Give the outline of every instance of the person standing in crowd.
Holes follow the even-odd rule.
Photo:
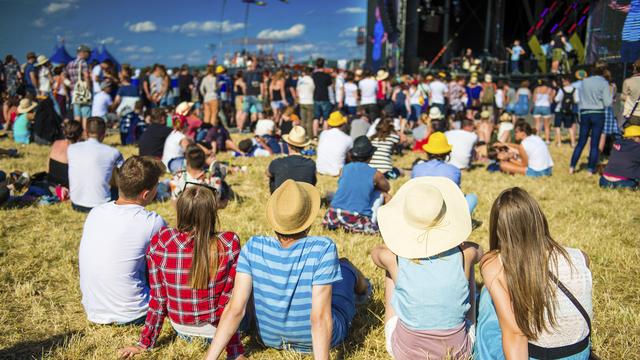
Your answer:
[[[608,162],[599,181],[600,186],[604,188],[621,188],[638,189],[640,181],[640,125],[630,125],[624,129],[623,138],[617,140],[612,147],[612,151]]]
[[[217,81],[215,73],[215,68],[213,65],[209,65],[206,70],[206,74],[200,83],[199,90],[203,97],[204,118],[203,120],[205,124],[210,124],[215,125],[218,121],[218,112],[219,104],[217,90]]]
[[[582,80],[582,88],[580,92],[580,125],[578,142],[572,154],[569,173],[573,174],[588,138],[590,137],[591,142],[588,160],[587,170],[590,175],[595,174],[599,155],[599,142],[604,126],[605,108],[611,105],[612,101],[612,97],[609,84],[603,76],[604,72],[604,67],[597,63],[592,70],[592,75]]]
[[[66,76],[69,80],[69,86],[71,90],[71,100],[75,120],[81,122],[86,133],[87,125],[87,120],[91,114],[91,92],[90,83],[91,79],[89,70],[89,66],[87,62],[90,54],[90,48],[85,45],[80,45],[77,50],[77,55],[76,59],[68,63],[66,67]]]
[[[365,69],[362,74],[363,78],[358,82],[358,86],[360,93],[360,104],[362,111],[366,114],[369,119],[373,120],[379,118],[379,111],[376,100],[376,95],[378,91],[378,83],[373,76],[373,74],[367,69]]]
[[[63,136],[65,138],[53,142],[50,150],[47,177],[48,182],[55,185],[60,185],[69,189],[68,156],[67,152],[70,145],[77,143],[81,139],[83,130],[81,124],[74,120],[70,120],[62,124]]]
[[[11,97],[16,96],[20,82],[22,78],[22,75],[20,71],[20,67],[16,59],[12,55],[8,55],[5,57],[4,68],[4,77],[7,94]]]
[[[244,71],[240,70],[235,73],[233,84],[233,90],[235,110],[235,120],[237,128],[239,133],[244,133],[244,125],[245,115],[243,107],[244,97],[246,90],[246,84],[243,78],[243,72]]]
[[[288,105],[294,107],[298,104],[296,102],[298,97],[296,89],[297,89],[298,79],[299,78],[297,69],[293,71],[284,73],[286,77],[285,84],[285,98]]]
[[[478,82],[477,74],[470,77],[469,83],[466,87],[467,97],[467,118],[474,118],[476,113],[481,110],[480,95],[484,88]]]
[[[383,109],[386,107],[388,100],[388,96],[391,92],[391,84],[389,80],[389,73],[383,68],[376,72],[375,80],[377,81],[377,85],[376,100],[378,109]]]
[[[329,89],[332,85],[332,78],[326,71],[325,66],[325,60],[319,57],[316,61],[316,68],[312,75],[315,88],[313,97],[314,103],[313,137],[317,139],[319,130],[324,121],[328,120],[332,110],[332,105],[329,98]]]
[[[53,73],[53,88],[52,90],[55,101],[60,112],[60,115],[63,119],[67,117],[67,105],[69,101],[69,90],[67,84],[68,80],[64,72],[64,65],[59,65],[54,68]]]
[[[368,164],[376,150],[369,139],[365,136],[361,136],[355,139],[353,147],[350,151],[350,162],[344,166],[338,181],[338,188],[331,200],[330,206],[323,219],[322,225],[330,230],[342,229],[348,232],[370,234],[378,234],[378,227],[376,221],[376,212],[386,199],[390,199],[389,192],[391,188],[385,175]]]
[[[52,86],[53,80],[51,69],[51,65],[48,58],[43,55],[39,55],[36,63],[35,63],[38,81],[38,87],[37,91],[38,95],[51,98],[53,100],[52,90]]]
[[[249,116],[252,123],[256,122],[263,111],[262,100],[266,95],[266,90],[261,80],[261,73],[255,69],[257,69],[257,60],[252,60],[247,67],[247,71],[243,73],[243,80],[246,85],[245,88],[243,100],[243,107],[242,107],[244,115],[243,120],[237,124],[238,128],[242,129]]]
[[[193,76],[190,72],[190,70],[187,64],[183,64],[180,70],[178,78],[179,102],[192,102],[192,97],[191,95],[194,88],[193,81]]]
[[[239,256],[233,295],[223,314],[206,357],[207,360],[216,360],[227,344],[235,335],[251,298],[255,308],[255,317],[258,335],[264,345],[281,350],[293,350],[298,352],[313,353],[316,359],[329,359],[330,348],[341,344],[348,335],[356,309],[356,303],[366,301],[370,284],[359,270],[345,258],[339,259],[336,245],[329,237],[309,236],[309,231],[320,209],[320,192],[310,184],[286,180],[270,197],[266,207],[267,218],[276,236],[252,236],[242,249]]]
[[[84,224],[78,255],[82,304],[89,321],[98,324],[139,325],[144,323],[150,299],[150,290],[147,283],[145,255],[151,239],[166,223],[160,215],[144,208],[155,199],[159,177],[165,172],[163,164],[157,160],[135,156],[126,160],[117,176],[119,195],[118,200],[105,203],[94,208],[87,217]]]
[[[534,106],[533,111],[534,127],[538,133],[541,133],[543,128],[544,128],[545,143],[550,144],[550,129],[552,113],[551,108],[551,103],[553,100],[556,92],[551,88],[546,80],[540,79],[536,87],[533,92],[533,98]]]
[[[490,250],[481,260],[480,269],[485,285],[480,295],[478,324],[476,329],[475,354],[479,359],[505,358],[547,358],[552,350],[553,358],[574,359],[588,359],[591,351],[592,287],[592,276],[587,255],[579,249],[564,247],[552,238],[547,219],[537,201],[523,189],[515,187],[503,191],[494,202],[490,212],[489,238]]]
[[[315,88],[315,83],[312,77],[310,76],[311,72],[310,68],[305,67],[302,71],[302,75],[299,79],[296,87],[298,98],[298,102],[300,106],[301,123],[305,130],[307,138],[311,139],[313,135],[314,98]]]
[[[525,117],[529,114],[530,104],[529,106],[531,100],[532,94],[529,88],[530,84],[528,80],[523,80],[520,85],[516,93],[517,101],[514,108],[514,112],[515,116],[520,118]]]
[[[453,77],[451,81],[448,86],[449,90],[448,95],[449,107],[453,115],[464,112],[467,101],[466,100],[465,81],[464,77],[458,75],[458,76]],[[412,102],[412,108],[414,106]]]
[[[113,104],[113,107],[118,115],[118,116],[122,117],[133,111],[136,108],[136,104],[141,100],[139,95],[140,93],[138,86],[131,83],[132,73],[132,69],[129,67],[123,67],[119,73],[120,81]]]
[[[149,276],[150,300],[145,322],[137,344],[119,350],[120,357],[128,357],[150,350],[156,345],[166,317],[179,336],[189,342],[199,339],[211,341],[230,301],[232,292],[235,300],[237,288],[233,289],[240,250],[240,242],[237,234],[227,231],[219,231],[219,226],[215,191],[207,185],[199,184],[187,188],[176,203],[177,221],[176,228],[165,227],[152,237],[146,257]],[[228,359],[243,360],[244,349],[238,332],[234,330],[220,349],[226,348]]]
[[[510,144],[512,143],[502,144],[498,143],[497,145],[503,145],[517,152],[518,157],[514,157],[507,154],[505,158],[500,159],[500,170],[508,174],[518,174],[533,177],[552,176],[552,168],[554,164],[550,154],[546,143],[538,136],[533,134],[531,126],[526,121],[522,120],[515,124],[514,135],[519,144]]]
[[[566,53],[565,48],[567,43],[566,39],[563,34],[562,31],[558,31],[554,36],[550,43],[552,50],[551,73],[556,74],[560,72],[560,64],[566,62]],[[563,71],[567,71],[569,69],[562,69]]]
[[[357,114],[358,103],[359,99],[358,94],[358,87],[355,83],[355,78],[353,72],[347,71],[345,79],[345,83],[343,87],[344,97],[344,102],[343,107],[346,114],[354,118]]]
[[[474,131],[474,124],[473,120],[465,119],[461,121],[461,129],[453,129],[445,132],[446,139],[451,146],[452,147],[449,159],[447,162],[461,170],[470,169],[475,146],[478,140],[478,136]]]
[[[232,104],[232,99],[231,95],[232,89],[232,81],[227,73],[227,69],[221,65],[216,66],[217,84],[217,89],[219,100],[219,115],[222,121],[227,125],[231,124],[233,121],[235,116],[231,110]]]
[[[633,63],[633,72],[632,76],[624,80],[622,88],[621,99],[624,102],[623,115],[627,120],[634,125],[640,125],[640,58]]]
[[[520,58],[526,54],[525,50],[521,47],[519,39],[515,39],[513,43],[512,47],[506,49],[510,55],[510,66],[512,74],[520,74],[519,66]]]
[[[353,145],[353,141],[346,131],[348,125],[346,117],[342,115],[339,111],[334,111],[329,117],[327,124],[330,128],[322,132],[319,139],[317,150],[317,169],[318,173],[335,177],[340,175],[341,170],[345,163],[349,151]]]
[[[451,180],[440,177],[423,177],[411,180],[401,187],[392,200],[378,210],[380,231],[385,244],[376,246],[371,252],[372,261],[385,272],[385,301],[384,328],[386,350],[393,359],[402,360],[425,359],[469,359],[472,354],[476,315],[474,266],[483,254],[478,245],[466,241],[472,231],[472,222],[462,193]]]
[[[446,78],[446,73],[442,72],[439,72],[434,80],[429,85],[430,101],[429,103],[431,107],[437,107],[442,114],[446,114],[445,100],[448,95],[449,87],[445,84]]]
[[[622,133],[618,124],[614,113],[613,106],[617,101],[616,97],[617,95],[617,86],[609,69],[605,69],[602,76],[608,81],[611,95],[612,95],[612,101],[610,105],[605,108],[605,118],[604,125],[599,144],[599,151],[603,154],[605,151],[605,146],[607,142],[607,138],[614,140],[620,137]]]
[[[406,85],[402,81],[394,84],[391,97],[391,101],[393,105],[393,113],[395,117],[399,118],[401,122],[405,122],[407,120],[411,110],[408,89]]]
[[[23,74],[26,95],[27,93],[35,97],[38,93],[39,84],[38,83],[38,77],[36,65],[37,59],[36,54],[30,51],[26,56],[27,61],[24,67]]]
[[[306,136],[305,129],[300,126],[294,126],[288,134],[283,135],[283,140],[287,143],[289,152],[288,156],[275,159],[269,165],[267,169],[267,176],[269,179],[269,186],[271,194],[286,181],[290,179],[299,182],[307,183],[315,186],[317,181],[316,174],[316,165],[313,159],[301,156],[301,153],[310,143]]]
[[[562,141],[561,129],[563,125],[568,130],[570,137],[570,142],[572,149],[576,144],[576,136],[577,107],[580,101],[580,97],[578,89],[574,88],[571,84],[569,76],[565,75],[562,78],[562,87],[560,87],[555,97],[556,106],[554,123],[556,135],[555,136],[555,142],[557,146],[560,146]]]
[[[269,87],[269,91],[271,102],[271,108],[273,112],[273,119],[277,124],[281,124],[281,117],[282,111],[288,104],[286,100],[286,94],[284,73],[281,69],[273,73]]]
[[[489,115],[488,119],[491,124],[495,123],[495,119],[494,115],[496,103],[497,87],[489,73],[484,76],[484,80],[481,84],[482,89],[479,97],[480,101],[481,108],[481,112],[487,111]]]
[[[124,162],[122,154],[116,149],[102,143],[106,134],[106,126],[103,118],[91,117],[87,122],[86,132],[88,137],[86,141],[71,144],[68,148],[70,199],[74,210],[87,213],[93,208],[108,202],[117,198],[117,194],[111,193],[112,174],[115,169],[120,167]]]

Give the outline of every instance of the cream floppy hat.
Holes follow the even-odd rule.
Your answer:
[[[456,184],[448,178],[427,176],[415,178],[404,184],[390,202],[378,209],[378,224],[385,243],[393,253],[403,258],[414,259],[430,257],[451,249],[459,245],[469,237],[472,229],[471,218],[465,198],[462,192]]]

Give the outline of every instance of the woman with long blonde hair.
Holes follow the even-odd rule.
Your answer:
[[[199,338],[210,341],[215,334],[221,315],[230,299],[234,284],[237,261],[240,250],[239,238],[235,233],[217,231],[218,226],[216,194],[216,190],[205,184],[187,182],[183,191],[177,202],[177,228],[162,228],[152,239],[146,256],[149,277],[150,295],[149,308],[146,319],[138,344],[121,349],[119,353],[121,357],[128,357],[153,347],[162,329],[164,318],[168,315],[171,325],[180,337],[188,341]],[[237,359],[244,359],[244,350],[237,331],[226,346],[228,358]]]
[[[204,118],[203,121],[207,124],[216,125],[218,120],[218,107],[219,109],[217,90],[217,79],[215,73],[215,67],[212,65],[207,66],[206,74],[200,84],[199,89],[203,97]]]
[[[590,354],[590,343],[592,308],[592,279],[587,255],[577,249],[562,246],[551,237],[547,220],[536,200],[523,189],[516,187],[502,191],[491,208],[489,233],[490,250],[482,259],[480,267],[485,286],[481,293],[475,352],[478,359],[588,359]]]

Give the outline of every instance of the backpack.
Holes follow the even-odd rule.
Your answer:
[[[89,89],[89,85],[87,81],[83,77],[82,66],[82,62],[78,61],[78,79],[73,89],[72,100],[72,104],[79,104],[86,105],[91,103],[91,90]]]
[[[574,104],[575,106],[574,97],[575,89],[574,89],[569,93],[565,92],[564,88],[560,88],[563,93],[563,98],[561,102],[561,113],[567,115],[573,114],[574,110]]]
[[[491,86],[484,87],[481,99],[480,100],[482,105],[493,105],[495,100],[495,89],[492,84]]]

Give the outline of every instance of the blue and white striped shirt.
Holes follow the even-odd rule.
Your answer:
[[[266,236],[253,236],[241,250],[236,272],[250,274],[252,278],[257,325],[263,344],[278,349],[290,349],[302,352],[312,352],[311,324],[310,320],[312,300],[312,285],[328,285],[342,280],[336,245],[330,238],[313,236],[300,239],[288,248],[283,248],[277,238]],[[334,331],[332,338],[332,346],[339,341]]]

